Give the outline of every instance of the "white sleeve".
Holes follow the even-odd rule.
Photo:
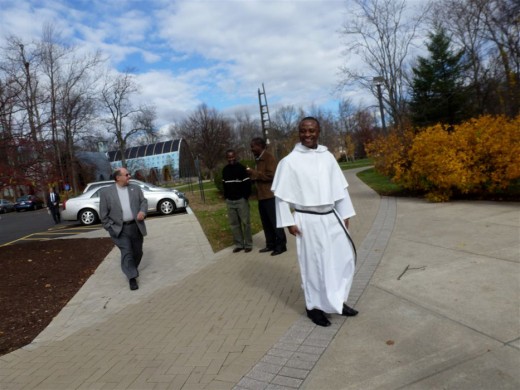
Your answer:
[[[356,214],[354,209],[347,189],[345,187],[345,197],[335,202],[334,208],[335,208],[339,215],[342,219],[346,219],[355,216]]]
[[[290,209],[290,204],[284,201],[277,197],[275,197],[276,219],[276,223],[278,228],[286,227],[295,225],[294,217]]]

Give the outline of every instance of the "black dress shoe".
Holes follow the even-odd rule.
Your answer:
[[[251,252],[252,250],[252,248],[245,248],[244,252],[245,251],[247,253]]]
[[[326,327],[330,326],[331,324],[330,322],[325,315],[323,311],[318,309],[314,309],[310,310],[306,309],[307,315],[312,321],[314,323],[319,326]]]
[[[282,254],[282,253],[287,251],[287,249],[285,248],[280,248],[282,249],[277,249],[273,250],[273,253],[272,251],[271,256],[274,256]]]
[[[273,248],[267,247],[260,249],[259,252],[260,253],[272,252],[273,250]]]
[[[130,280],[129,278],[129,282],[130,290],[137,290],[139,288],[137,282],[135,278],[131,278]]]
[[[243,250],[245,248],[237,248],[239,247],[233,249],[233,253],[237,253]]]
[[[344,316],[356,316],[359,312],[356,310],[350,307],[344,303],[343,305],[342,314]]]

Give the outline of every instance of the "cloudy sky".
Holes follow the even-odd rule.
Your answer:
[[[156,105],[159,125],[175,122],[183,114],[191,112],[202,102],[225,113],[244,110],[258,116],[258,89],[264,83],[271,112],[281,105],[290,104],[307,108],[314,105],[335,110],[340,98],[353,95],[359,103],[366,106],[378,104],[371,96],[361,91],[344,91],[342,97],[335,92],[339,79],[339,67],[345,63],[340,32],[347,10],[347,0],[0,0],[0,40],[12,33],[28,41],[40,37],[43,23],[51,22],[66,40],[93,52],[99,49],[110,58],[110,65],[121,72],[129,67],[136,69],[143,101]]]

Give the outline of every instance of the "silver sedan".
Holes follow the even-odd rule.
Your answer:
[[[61,220],[74,221],[78,220],[83,225],[91,225],[99,222],[99,200],[100,193],[107,185],[100,187],[96,187],[76,197],[67,200],[63,202],[63,210],[61,213]],[[177,210],[185,210],[188,205],[188,201],[182,192],[172,189],[152,190],[141,187],[144,195],[148,202],[148,213],[152,213],[157,212],[164,215],[169,215],[173,213]]]

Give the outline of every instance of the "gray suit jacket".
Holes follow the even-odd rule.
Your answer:
[[[104,228],[109,232],[112,237],[117,237],[120,235],[123,225],[123,214],[121,205],[115,183],[114,184],[101,190],[100,195],[100,219]],[[131,211],[135,218],[140,210],[146,214],[148,209],[148,203],[144,196],[140,187],[132,184],[128,186]],[[144,237],[147,234],[145,222],[136,220],[137,226]]]

